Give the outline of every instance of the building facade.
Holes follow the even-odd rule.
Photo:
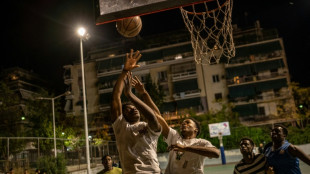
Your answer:
[[[264,30],[257,25],[251,29],[243,30],[235,28],[236,56],[230,59],[230,63],[222,63],[210,65],[195,64],[189,33],[185,30],[177,31],[142,38],[133,38],[100,46],[88,52],[85,62],[85,70],[87,101],[89,119],[98,125],[94,128],[98,128],[109,120],[109,111],[113,87],[121,70],[127,54],[131,49],[140,50],[142,57],[139,62],[140,67],[134,70],[133,74],[138,76],[144,83],[149,74],[153,82],[158,85],[165,94],[164,103],[160,107],[160,111],[169,124],[173,125],[190,110],[199,114],[222,109],[222,102],[229,102],[233,103],[235,111],[239,113],[241,121],[245,124],[267,123],[266,120],[284,118],[277,109],[287,102],[293,102],[288,85],[290,81],[283,42],[278,36],[276,30]],[[80,63],[64,66],[65,73],[64,77],[65,83],[72,92],[72,96],[67,96],[67,113],[78,116],[82,114],[81,68]]]
[[[6,124],[6,126],[2,126],[0,125],[1,128],[5,128],[7,126],[12,128],[6,132],[10,133],[10,131],[15,132],[21,132],[25,131],[25,124],[28,123],[28,119],[25,116],[27,110],[25,102],[28,100],[33,100],[34,96],[38,95],[40,91],[44,90],[48,86],[48,82],[43,79],[37,74],[31,71],[26,70],[22,68],[16,67],[11,67],[13,68],[8,68],[1,71],[0,79],[9,89],[12,93],[6,93],[6,91],[1,91],[1,97],[0,102],[1,105],[5,105],[3,109],[0,109],[0,117],[3,124]],[[6,100],[2,102],[1,100]]]

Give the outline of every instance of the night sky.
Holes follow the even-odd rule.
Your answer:
[[[4,2],[2,13],[2,28],[4,28],[2,46],[1,62],[0,69],[18,66],[28,70],[32,70],[48,80],[52,83],[55,93],[61,93],[67,89],[63,82],[63,66],[69,64],[80,59],[79,50],[79,39],[76,34],[77,27],[84,25],[92,36],[89,41],[85,42],[84,54],[92,47],[101,43],[112,42],[116,39],[123,38],[117,33],[114,22],[102,25],[95,25],[95,19],[92,0],[10,0]],[[240,27],[253,26],[255,20],[259,20],[262,28],[277,28],[280,36],[283,38],[291,76],[291,80],[297,82],[306,87],[310,86],[309,61],[310,57],[308,53],[310,49],[310,0],[283,0],[279,1],[271,0],[234,0],[233,13],[233,24],[238,24]],[[140,33],[140,37],[147,35],[181,28],[185,28],[179,9],[175,9],[164,12],[142,16],[143,27]]]

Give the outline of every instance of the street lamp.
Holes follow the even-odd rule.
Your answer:
[[[84,28],[79,28],[78,31],[78,33],[80,37],[80,47],[81,63],[82,79],[83,97],[83,101],[84,119],[85,132],[86,150],[87,170],[87,173],[89,174],[91,173],[90,168],[90,163],[89,154],[90,156],[89,149],[89,144],[88,127],[87,113],[86,102],[86,96],[84,71],[84,67],[83,52],[83,40],[87,40],[91,37],[90,36],[86,31]]]
[[[51,100],[52,102],[52,106],[53,122],[53,128],[54,144],[54,155],[56,159],[57,155],[56,140],[55,120],[55,111],[54,100],[61,97],[66,95],[70,95],[71,93],[70,91],[66,91],[66,92],[62,94],[52,98],[40,97],[36,98],[36,99],[41,100]]]

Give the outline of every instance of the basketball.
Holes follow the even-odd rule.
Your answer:
[[[117,31],[123,36],[126,37],[134,37],[138,35],[141,30],[142,26],[142,22],[140,17],[139,16],[135,16],[135,17],[128,18],[121,20],[117,21],[116,24]]]

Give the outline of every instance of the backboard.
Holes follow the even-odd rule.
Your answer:
[[[140,16],[144,15],[158,12],[172,9],[187,6],[194,4],[197,4],[211,0],[92,0],[94,1],[95,21],[96,25],[99,25],[131,17],[136,16]]]
[[[230,131],[229,122],[221,122],[219,123],[215,123],[207,125],[209,126],[210,137],[212,137],[210,138],[217,137],[221,134],[223,136],[227,136],[231,134]]]

